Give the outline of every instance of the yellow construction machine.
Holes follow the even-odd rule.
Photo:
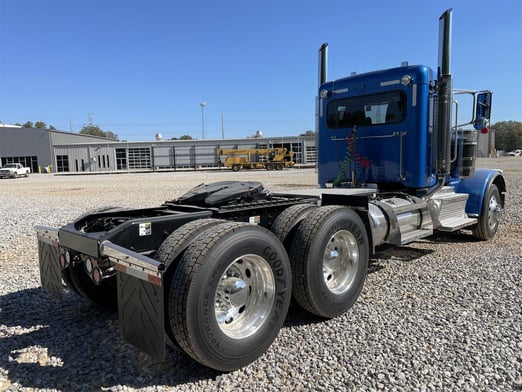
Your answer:
[[[285,168],[293,167],[294,163],[293,159],[294,153],[293,151],[289,151],[285,148],[268,148],[246,149],[225,149],[217,148],[218,163],[225,167],[230,168],[234,171],[238,171],[242,169],[255,169],[278,170],[282,170]],[[222,159],[223,155],[226,159]]]

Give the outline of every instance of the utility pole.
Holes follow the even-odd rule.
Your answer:
[[[221,113],[222,133],[222,139],[224,139],[225,138],[224,133],[224,114],[222,109]]]
[[[202,139],[205,139],[205,131],[204,114],[204,109],[206,105],[206,100],[205,102],[204,100],[200,102],[200,104],[202,112]]]

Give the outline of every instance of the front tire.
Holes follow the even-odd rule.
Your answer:
[[[266,351],[277,335],[285,319],[291,297],[291,270],[287,254],[281,242],[271,233],[262,227],[243,223],[224,223],[207,230],[195,239],[183,254],[175,274],[169,297],[169,304],[175,311],[175,321],[172,327],[176,340],[187,354],[204,365],[222,371],[231,371],[245,366],[254,361]]]
[[[494,238],[498,230],[500,222],[500,216],[502,208],[502,204],[499,191],[497,185],[491,184],[488,188],[485,194],[481,211],[476,227],[473,230],[473,235],[480,240],[490,240]]]
[[[320,207],[309,213],[298,227],[292,241],[290,257],[293,274],[293,294],[298,303],[306,310],[321,317],[332,318],[342,314],[352,306],[358,297],[363,286],[368,268],[369,250],[368,238],[364,224],[359,216],[351,209],[340,206],[327,206]]]

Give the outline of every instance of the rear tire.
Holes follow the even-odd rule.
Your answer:
[[[206,219],[195,220],[187,223],[177,229],[167,237],[158,249],[155,255],[155,259],[165,264],[164,282],[165,288],[164,292],[165,298],[165,304],[169,304],[169,294],[172,281],[177,265],[182,254],[195,238],[204,231],[225,221],[210,218]],[[166,340],[169,345],[176,349],[181,350],[181,348],[176,341],[170,324],[174,322],[174,310],[169,306],[165,306],[165,328]]]
[[[297,226],[313,209],[317,208],[317,206],[313,204],[296,204],[285,209],[275,220],[271,228],[271,230],[285,246],[288,252],[289,251],[291,242]]]
[[[251,224],[230,222],[208,229],[194,239],[182,256],[175,274],[169,297],[169,305],[175,313],[175,322],[172,326],[176,340],[187,354],[203,365],[222,371],[231,371],[245,366],[254,361],[266,351],[277,335],[285,319],[291,296],[291,271],[287,253],[278,239],[266,229]]]
[[[118,302],[117,295],[117,290],[116,275],[103,280],[99,285],[96,285],[87,274],[84,267],[83,262],[75,264],[70,264],[66,269],[62,271],[62,277],[67,284],[79,295],[104,308],[111,311],[116,311]],[[109,206],[105,206],[89,211],[84,215],[105,212],[119,211],[122,207]]]
[[[82,261],[82,263],[72,264],[67,268],[69,277],[73,287],[80,295],[88,299],[94,303],[108,310],[113,311],[117,310],[117,295],[116,276],[110,277],[101,281],[100,285],[96,285],[87,274]]]
[[[488,188],[484,196],[481,212],[476,226],[473,230],[473,235],[480,240],[490,240],[494,238],[498,230],[500,222],[501,202],[500,193],[497,186],[492,183]]]
[[[293,274],[293,294],[298,303],[306,310],[321,317],[332,318],[342,314],[352,306],[358,297],[363,286],[368,268],[369,251],[368,238],[364,224],[359,216],[351,209],[340,206],[327,206],[320,207],[309,213],[298,227],[292,241],[290,257]]]
[[[62,269],[61,274],[62,274],[62,278],[66,284],[66,286],[76,293],[78,295],[83,297],[83,293],[82,295],[76,288],[73,282],[72,281],[69,268],[65,268],[67,269]]]
[[[240,170],[240,166],[236,164],[232,165],[232,171],[234,172],[238,172]]]

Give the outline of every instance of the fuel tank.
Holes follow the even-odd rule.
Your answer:
[[[428,206],[426,202],[419,198],[410,196],[399,197],[395,196],[389,198],[377,200],[373,200],[369,202],[369,214],[373,237],[374,246],[385,244],[402,245],[433,234],[433,225]]]

